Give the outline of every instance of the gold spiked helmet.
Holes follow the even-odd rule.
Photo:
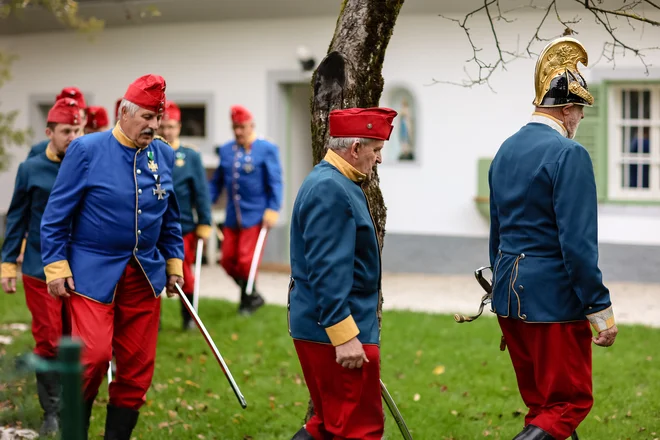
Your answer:
[[[542,51],[536,64],[534,81],[536,94],[533,104],[539,107],[558,107],[570,104],[589,106],[593,105],[595,99],[588,90],[587,84],[584,78],[578,70],[577,63],[581,62],[586,68],[588,64],[588,55],[581,43],[572,37],[561,37],[550,42]]]

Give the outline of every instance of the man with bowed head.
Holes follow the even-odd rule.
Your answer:
[[[330,137],[326,156],[305,179],[299,190],[294,204],[291,223],[291,276],[289,300],[290,319],[289,328],[314,406],[314,416],[294,435],[293,440],[354,439],[379,440],[383,437],[384,421],[380,388],[380,328],[377,315],[381,283],[381,261],[378,235],[362,185],[371,178],[374,167],[382,162],[381,151],[392,130],[392,121],[398,113],[388,108],[351,108],[332,111],[329,116]]]
[[[24,258],[21,269],[26,302],[32,317],[32,332],[35,342],[34,353],[46,361],[52,361],[56,358],[59,340],[68,330],[64,313],[64,306],[61,299],[51,297],[48,293],[41,253],[40,224],[51,191],[69,144],[83,133],[77,100],[69,98],[58,99],[48,113],[46,133],[49,141],[44,152],[35,155],[19,165],[12,200],[7,213],[7,227],[3,244],[1,274],[3,291],[10,294],[16,292],[17,265],[23,239],[27,234]],[[39,402],[44,412],[44,419],[39,434],[45,436],[59,431],[60,391],[59,375],[55,372],[36,373]]]
[[[225,187],[228,192],[221,263],[225,271],[239,286],[241,294],[240,298],[239,313],[246,315],[252,314],[264,304],[264,299],[257,291],[255,282],[254,293],[246,292],[251,264],[262,227],[269,229],[276,225],[282,200],[282,173],[278,149],[276,145],[256,135],[252,114],[242,106],[232,106],[231,111],[232,127],[235,139],[218,148],[220,163],[213,176],[209,186],[212,204],[216,202]],[[262,254],[256,257],[260,261]]]
[[[181,129],[181,112],[178,106],[173,101],[167,101],[164,115],[159,130],[175,152],[175,165],[173,171],[174,190],[180,207],[180,217],[184,246],[184,263],[183,267],[185,283],[182,290],[192,304],[195,280],[192,267],[195,263],[198,239],[208,239],[212,232],[211,221],[211,212],[208,188],[205,172],[200,153],[190,146],[182,145],[179,137]],[[195,325],[185,306],[181,300],[182,325],[183,329],[192,329]]]
[[[169,296],[176,293],[176,284],[183,285],[182,270],[183,246],[177,201],[173,191],[172,170],[174,166],[174,152],[170,146],[154,137],[165,107],[165,80],[159,76],[150,74],[141,77],[129,85],[121,103],[119,121],[113,130],[85,135],[72,142],[61,167],[42,220],[41,237],[43,259],[49,292],[56,297],[66,297],[73,336],[82,340],[83,388],[85,409],[84,418],[88,428],[93,402],[106,373],[113,351],[117,366],[117,374],[110,385],[105,432],[105,440],[129,440],[153,377],[160,310],[160,293],[166,287]]]

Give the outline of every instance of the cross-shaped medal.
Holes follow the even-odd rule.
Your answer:
[[[158,200],[163,200],[163,196],[167,194],[165,190],[161,188],[160,177],[161,176],[157,176],[156,183],[156,188],[153,189],[153,194],[158,196]]]

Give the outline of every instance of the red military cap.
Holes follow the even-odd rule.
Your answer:
[[[57,100],[53,106],[49,111],[47,117],[47,123],[51,123],[76,125],[80,124],[80,107],[77,100],[70,98],[63,98]]]
[[[82,93],[77,87],[66,87],[61,90],[60,95],[57,95],[56,100],[64,98],[70,98],[74,99],[78,102],[78,106],[82,109],[87,109],[86,102]]]
[[[392,123],[393,119],[397,116],[397,112],[388,108],[375,107],[371,108],[351,108],[331,111],[329,117],[330,136],[335,137],[347,137],[366,138],[382,140],[389,140],[393,128]]]
[[[147,110],[157,113],[162,113],[165,108],[165,97],[166,83],[163,77],[158,75],[148,74],[136,79],[128,88],[123,98]]]
[[[172,101],[167,101],[165,105],[165,112],[162,120],[174,120],[180,122],[181,120],[181,113],[180,109],[177,104]]]
[[[235,105],[231,107],[231,117],[232,123],[237,124],[241,124],[252,120],[252,114],[246,108],[239,105]]]
[[[98,128],[107,126],[109,124],[109,120],[107,112],[105,108],[101,106],[89,106],[88,109],[88,118],[86,126],[88,128],[96,129]]]

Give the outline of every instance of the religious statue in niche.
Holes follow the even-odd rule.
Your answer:
[[[415,102],[411,92],[403,88],[396,88],[389,93],[388,106],[398,112],[397,118],[395,118],[393,131],[385,151],[389,151],[388,156],[394,158],[398,161],[403,162],[410,162],[416,160],[415,130]]]

